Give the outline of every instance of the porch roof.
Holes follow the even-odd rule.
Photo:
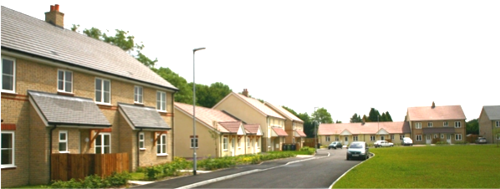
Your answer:
[[[452,127],[440,127],[438,128],[422,128],[424,134],[436,134],[440,133],[449,134],[455,133],[455,129]]]
[[[278,127],[272,127],[273,133],[272,132],[272,137],[281,136],[288,136],[288,135],[282,128]]]
[[[134,128],[153,129],[170,130],[171,128],[161,117],[160,115],[154,107],[139,106],[130,104],[120,103],[118,105],[120,112],[130,125],[131,124]]]
[[[295,130],[296,134],[297,132],[298,137],[307,137],[307,136],[304,132],[303,130]]]
[[[28,91],[29,96],[33,106],[39,114],[44,122],[49,125],[67,125],[81,127],[87,127],[106,128],[111,127],[111,125],[92,99],[86,98],[68,96],[36,91]]]
[[[244,127],[247,135],[260,135],[258,136],[262,135],[262,132],[260,130],[260,125],[258,124],[245,124]]]

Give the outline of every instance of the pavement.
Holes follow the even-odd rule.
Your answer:
[[[285,165],[292,162],[305,161],[315,159],[315,156],[310,155],[308,156],[302,155],[296,157],[276,160],[268,161],[255,165],[243,165],[237,166],[233,168],[228,168],[210,172],[204,172],[204,173],[197,171],[198,175],[193,175],[178,177],[166,180],[145,182],[143,181],[129,181],[129,183],[134,185],[139,184],[132,188],[191,188],[200,186],[219,181],[257,172],[266,170]],[[319,153],[318,156],[322,156]]]

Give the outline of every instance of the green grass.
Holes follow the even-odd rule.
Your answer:
[[[131,175],[130,181],[131,180],[145,180],[145,173],[143,172],[134,172],[129,174]]]
[[[399,147],[370,149],[376,156],[353,169],[335,184],[333,188],[500,188],[500,149],[494,145],[454,145],[450,146]]]

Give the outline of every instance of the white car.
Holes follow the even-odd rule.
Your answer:
[[[375,148],[380,147],[392,147],[395,145],[391,142],[388,142],[384,140],[379,140],[374,143]]]
[[[413,143],[412,139],[408,137],[404,137],[402,141],[402,145],[405,146],[412,146],[413,144]]]

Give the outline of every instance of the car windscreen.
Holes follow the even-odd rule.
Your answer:
[[[358,143],[354,143],[352,144],[351,144],[349,148],[361,148],[364,146],[362,144]]]

